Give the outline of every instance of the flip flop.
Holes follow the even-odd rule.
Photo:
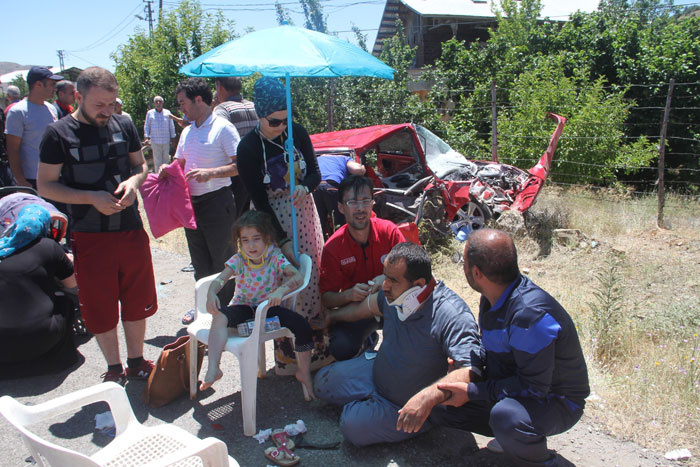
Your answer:
[[[292,450],[295,448],[295,444],[293,440],[289,438],[288,434],[282,429],[276,429],[271,435],[271,439],[274,444],[278,447],[285,447],[290,450]]]
[[[300,458],[297,455],[290,451],[285,447],[270,447],[264,450],[265,457],[273,462],[278,465],[283,467],[295,465],[300,462]]]
[[[185,313],[182,319],[182,323],[183,325],[187,325],[191,324],[194,320],[195,309],[191,309]]]

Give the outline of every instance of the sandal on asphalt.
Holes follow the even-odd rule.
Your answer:
[[[288,434],[282,429],[276,429],[271,435],[271,439],[273,443],[274,443],[276,447],[286,447],[287,449],[292,450],[295,448],[295,444],[293,440],[289,438]]]
[[[295,465],[300,462],[300,458],[295,454],[285,447],[270,447],[265,450],[265,457],[280,466],[290,466]]]
[[[182,319],[182,323],[183,325],[187,325],[191,324],[194,320],[195,311],[196,310],[192,309],[185,313]]]

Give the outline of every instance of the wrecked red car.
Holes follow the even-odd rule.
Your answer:
[[[379,217],[391,220],[398,224],[406,223],[404,231],[413,232],[417,238],[417,224],[426,220],[437,230],[444,233],[453,232],[462,238],[507,210],[525,211],[533,204],[548,175],[558,140],[567,119],[554,113],[548,115],[556,121],[556,127],[547,148],[537,164],[526,171],[510,165],[486,161],[473,161],[466,158],[424,127],[414,124],[381,125],[312,135],[311,139],[317,155],[339,154],[351,156],[366,167],[367,175],[374,181],[376,202],[375,211]]]

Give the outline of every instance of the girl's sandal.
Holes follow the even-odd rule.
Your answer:
[[[265,457],[280,466],[290,466],[295,465],[300,462],[300,458],[296,454],[292,452],[288,449],[283,446],[281,447],[270,447],[264,450]]]
[[[274,443],[276,447],[284,447],[292,451],[295,447],[294,441],[290,439],[288,435],[285,431],[281,429],[276,429],[271,435],[271,439],[273,443]]]

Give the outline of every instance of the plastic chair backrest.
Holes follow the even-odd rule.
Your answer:
[[[311,258],[305,254],[299,254],[299,260],[300,265],[299,270],[303,279],[302,284],[284,296],[283,303],[287,304],[288,308],[294,311],[296,306],[296,296],[309,285],[312,265]],[[259,304],[256,311],[253,331],[248,339],[251,340],[251,346],[257,346],[261,340],[269,340],[265,338],[265,323],[267,314],[268,300]],[[273,332],[269,334],[275,334]]]
[[[3,396],[0,400],[0,413],[19,431],[25,444],[28,448],[33,458],[38,465],[42,467],[47,465],[51,466],[60,465],[83,466],[99,466],[88,457],[79,453],[54,444],[41,438],[30,431],[25,427],[25,423],[22,423],[22,419],[33,418],[26,412],[29,408],[17,402],[9,396]]]

